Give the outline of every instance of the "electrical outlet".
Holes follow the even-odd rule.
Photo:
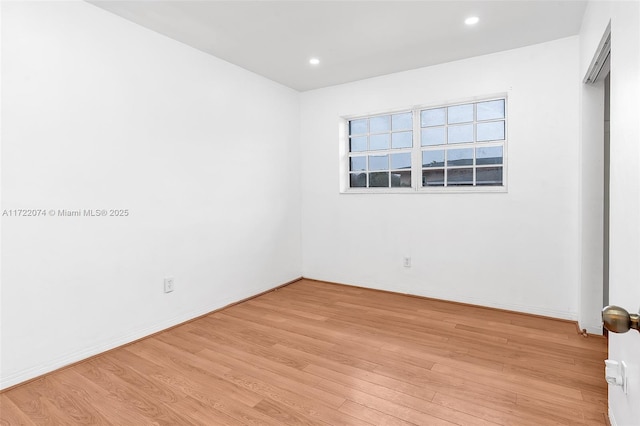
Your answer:
[[[411,257],[404,257],[403,260],[403,266],[406,268],[410,268],[411,266]]]
[[[164,279],[164,291],[165,293],[169,293],[174,291],[174,278],[172,277],[168,277]]]
[[[619,362],[614,360],[605,360],[605,375],[606,381],[609,385],[622,387],[622,391],[626,394],[628,393],[627,382],[628,384],[627,369],[627,364],[623,361]]]

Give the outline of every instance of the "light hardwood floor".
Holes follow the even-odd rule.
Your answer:
[[[574,323],[483,308],[319,282],[304,280],[48,375],[0,394],[0,425],[26,424],[205,425],[285,424],[360,425],[605,425],[607,389],[602,366],[607,354],[605,338],[580,336]]]

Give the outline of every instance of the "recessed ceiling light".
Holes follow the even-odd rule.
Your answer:
[[[318,65],[320,62],[321,61],[317,58],[311,58],[309,61],[310,64],[313,65]]]
[[[474,25],[478,23],[479,22],[479,18],[475,16],[471,17],[470,17],[464,20],[465,24],[470,25]]]

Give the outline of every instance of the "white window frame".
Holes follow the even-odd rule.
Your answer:
[[[397,194],[438,193],[508,193],[508,141],[509,137],[508,98],[506,92],[494,95],[468,98],[452,102],[443,102],[428,104],[423,104],[410,107],[392,109],[362,114],[346,115],[339,118],[339,159],[340,193],[349,194],[357,194],[388,193]],[[350,188],[349,153],[349,121],[358,119],[402,113],[413,112],[413,147],[408,149],[369,150],[361,152],[366,155],[377,154],[386,154],[410,151],[412,156],[411,179],[412,187],[366,187]],[[421,127],[420,114],[422,110],[448,107],[460,105],[490,101],[504,99],[505,103],[505,139],[500,141],[480,142],[475,142],[475,125],[474,129],[474,142],[438,145],[422,147],[421,142]],[[456,149],[473,148],[478,146],[502,146],[503,152],[503,180],[502,185],[496,186],[483,185],[477,186],[422,186],[422,150],[438,150],[438,147],[445,149],[455,147]],[[474,163],[471,167],[476,171],[478,167],[475,163],[475,148],[474,151]],[[476,118],[474,113],[474,125],[476,122]]]

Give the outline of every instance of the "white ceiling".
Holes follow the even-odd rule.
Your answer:
[[[278,1],[205,1],[175,0],[171,1],[139,0],[132,1],[88,0],[93,4],[136,23],[297,90],[303,91],[515,48],[578,34],[586,1],[559,0],[523,1],[519,0],[487,1],[308,1],[300,0]],[[473,27],[466,26],[463,19],[476,15],[481,21]],[[321,65],[313,67],[308,62],[311,57],[320,57]]]

